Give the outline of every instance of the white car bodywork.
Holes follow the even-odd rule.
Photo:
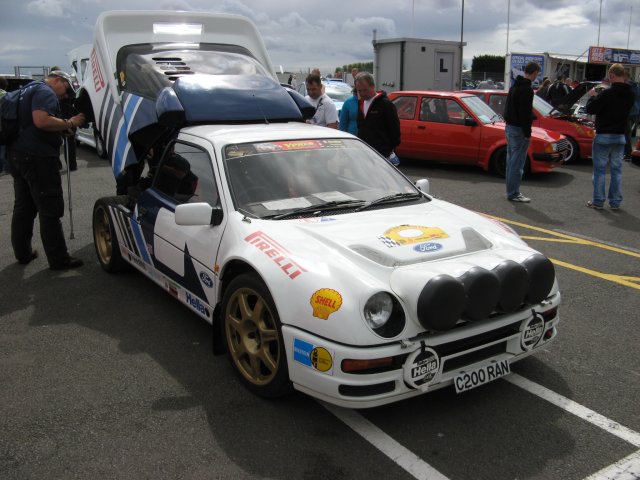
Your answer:
[[[419,189],[375,151],[348,133],[303,123],[304,105],[272,79],[239,76],[180,78],[158,94],[155,121],[141,130],[159,132],[153,148],[163,153],[148,157],[149,173],[134,185],[134,194],[98,199],[94,211],[94,240],[99,261],[107,271],[116,271],[123,265],[131,265],[214,326],[214,342],[227,349],[232,364],[247,387],[262,396],[285,394],[288,386],[335,404],[357,408],[379,406],[453,384],[461,392],[509,373],[509,365],[541,349],[556,337],[560,294],[551,262],[526,244],[504,224],[434,198]],[[112,153],[115,174],[127,166],[124,160],[137,138],[125,132]],[[126,44],[122,39],[110,44],[102,69],[118,54],[114,46]],[[255,109],[255,120],[227,121],[230,115],[244,114]],[[139,101],[124,88],[118,101],[128,103]],[[292,114],[291,105],[299,107],[299,120],[287,121]],[[105,116],[93,102],[96,117]],[[139,14],[129,24],[142,24]]]

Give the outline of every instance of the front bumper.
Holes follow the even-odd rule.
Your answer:
[[[468,324],[450,331],[418,337],[376,347],[356,347],[325,340],[305,331],[286,325],[282,329],[287,355],[290,378],[295,389],[332,404],[349,408],[370,408],[394,402],[426,393],[452,384],[456,376],[492,362],[507,360],[510,364],[536,352],[555,338],[559,319],[558,306],[560,302],[560,294],[556,293],[533,310],[545,319],[540,340],[532,347],[523,347],[524,332],[535,315],[530,307],[508,315]],[[411,354],[426,347],[436,352],[439,358],[438,370],[431,380],[419,386],[410,385],[405,379],[414,365],[407,360]],[[343,360],[371,360],[394,357],[393,366],[371,372],[349,373],[342,370]]]

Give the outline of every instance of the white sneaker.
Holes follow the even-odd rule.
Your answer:
[[[508,199],[509,201],[523,203],[530,203],[531,201],[531,199],[527,197],[526,197],[520,193],[513,197]]]

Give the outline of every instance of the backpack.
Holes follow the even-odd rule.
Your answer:
[[[8,145],[17,139],[20,130],[18,117],[20,101],[22,97],[22,89],[10,92],[5,95],[0,102],[0,145]]]
[[[20,126],[19,111],[20,103],[25,96],[25,92],[31,89],[29,88],[37,82],[33,82],[15,91],[6,93],[0,100],[0,145],[8,145],[14,142],[18,137],[21,130]]]

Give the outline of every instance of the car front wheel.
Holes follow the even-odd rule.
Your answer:
[[[291,391],[291,385],[289,380],[286,356],[279,317],[272,298],[264,282],[256,274],[243,274],[232,280],[224,294],[222,309],[225,337],[229,360],[243,382],[249,390],[263,397],[278,397]]]
[[[502,177],[506,177],[506,167],[507,151],[506,147],[499,147],[493,154],[491,158],[491,168],[498,176]]]

